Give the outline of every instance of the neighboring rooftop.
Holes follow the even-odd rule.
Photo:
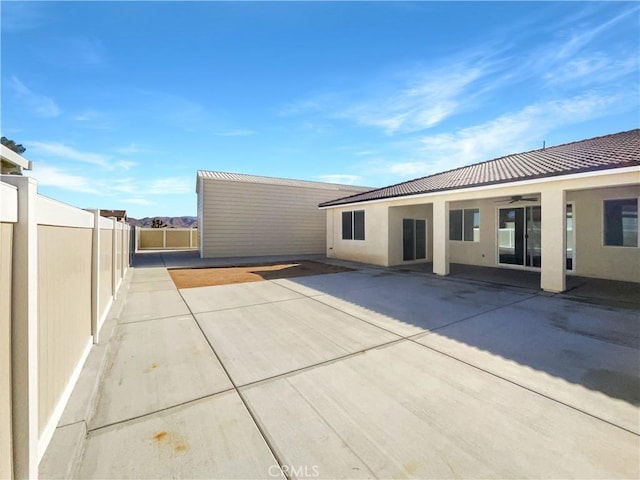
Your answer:
[[[197,173],[197,178],[216,180],[239,182],[278,185],[309,188],[315,188],[340,191],[361,191],[363,192],[371,190],[371,187],[358,186],[352,185],[311,181],[300,180],[272,177],[261,176],[233,173],[214,171],[207,171],[199,170]]]
[[[1,168],[0,173],[5,174],[16,174],[20,175],[23,169],[32,170],[33,166],[33,163],[4,145],[0,144],[0,158]]]
[[[111,210],[101,209],[99,214],[103,217],[109,218],[114,217],[118,220],[122,220],[126,221],[127,217],[126,210]]]
[[[627,131],[521,153],[513,154],[381,188],[322,203],[319,207],[324,207],[419,194],[510,182],[640,165],[640,129]]]

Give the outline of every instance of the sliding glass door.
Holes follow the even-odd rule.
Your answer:
[[[500,208],[499,213],[498,242],[499,263],[540,268],[541,264],[541,206],[528,206],[526,207],[516,207]]]
[[[426,221],[418,219],[403,219],[403,260],[408,261],[422,259],[426,259]]]

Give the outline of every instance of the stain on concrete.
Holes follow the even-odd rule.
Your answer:
[[[188,448],[187,442],[183,436],[172,432],[160,431],[153,435],[154,443],[164,448],[169,448],[171,451],[180,453],[186,451]]]
[[[560,329],[568,333],[580,335],[604,342],[635,348],[638,348],[637,335],[631,335],[626,331],[614,330],[612,324],[609,329],[604,325],[600,325],[588,324],[580,320],[579,318],[574,321],[568,316],[560,312],[549,313],[551,324],[556,328]]]

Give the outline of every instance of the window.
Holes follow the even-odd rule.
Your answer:
[[[450,210],[449,215],[449,238],[450,240],[479,242],[479,209],[459,209],[457,210]]]
[[[342,212],[342,239],[347,240],[365,240],[365,225],[364,210],[359,210],[357,211],[352,211]]]
[[[566,270],[571,271],[573,270],[574,239],[573,204],[567,204],[566,207]]]
[[[609,246],[638,247],[638,198],[633,199],[609,200],[604,200],[604,245]]]

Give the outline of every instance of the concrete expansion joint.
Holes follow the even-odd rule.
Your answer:
[[[370,351],[378,350],[390,347],[404,341],[406,337],[400,337],[396,339],[369,347],[324,361],[302,367],[278,374],[242,384],[237,386],[238,389],[244,389],[278,380],[284,378],[290,377],[297,374],[312,370],[316,368],[333,364],[358,356],[365,354]]]
[[[461,323],[486,314],[493,312],[530,300],[538,295],[538,292],[524,298],[518,299],[512,302],[497,306],[488,310],[479,312],[474,314],[451,322],[431,329],[427,330],[427,334],[433,333],[451,326],[455,324]],[[419,333],[405,338],[411,338],[419,336],[425,334],[421,333]]]
[[[250,408],[249,404],[231,376],[227,368],[224,364],[220,356],[205,333],[190,307],[178,289],[180,296],[187,306],[192,318],[217,360],[233,387],[233,388],[226,391],[235,391],[240,399],[246,410],[250,416],[254,425],[280,468],[280,470],[287,480],[290,479],[287,468],[284,468],[286,464],[269,438],[264,429],[258,420],[254,411]]]
[[[171,319],[172,318],[176,318],[185,317],[189,314],[178,314],[176,315],[171,315],[164,317],[143,318],[138,320],[129,320],[125,318],[123,322],[122,319],[118,319],[121,320],[118,324],[120,326],[132,324],[136,324],[146,322]]]
[[[228,388],[223,390],[191,399],[187,401],[178,403],[141,414],[113,422],[87,429],[87,434],[91,434],[116,426],[129,423],[137,420],[155,415],[164,412],[176,409],[211,398],[236,390],[233,388]]]
[[[450,354],[433,347],[420,343],[413,339],[408,339],[413,343],[466,365],[506,382],[546,399],[604,423],[631,434],[637,437],[640,437],[640,435],[634,431],[593,414],[550,396],[541,392],[509,379]]]
[[[372,326],[376,328],[396,336],[400,339],[405,338],[393,331],[380,326],[376,324],[361,318],[349,312],[341,310],[336,307],[319,301],[317,297],[320,297],[326,294],[312,295],[305,295],[298,292],[290,288],[283,285],[277,284],[295,293],[297,293],[322,305],[330,308],[341,313],[349,316],[357,320]],[[363,290],[367,288],[365,288],[357,290]],[[298,299],[290,299],[293,300],[300,300]],[[375,288],[373,287],[366,287],[369,288]]]
[[[192,312],[187,303],[181,295],[192,315],[196,315],[214,312],[224,312],[226,311],[242,309],[265,305],[269,305],[283,303],[299,300],[301,298],[293,298],[278,300],[268,301],[238,306],[227,307],[218,309]]]

